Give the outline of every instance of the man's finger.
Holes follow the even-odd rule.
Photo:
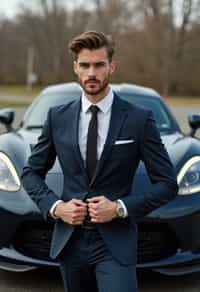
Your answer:
[[[91,220],[91,222],[98,223],[100,223],[104,221],[98,217],[92,217]]]
[[[79,206],[87,207],[86,206],[88,205],[86,203],[81,200],[77,199],[72,199],[72,202]]]
[[[71,225],[82,225],[83,224],[83,220],[78,220],[72,223],[74,224]]]
[[[83,221],[85,218],[85,216],[81,215],[79,216],[78,216],[73,220],[78,221]]]
[[[87,212],[87,206],[76,206],[74,209],[75,214],[77,211],[77,213],[82,212]]]
[[[89,214],[92,216],[97,216],[98,215],[98,211],[97,211],[93,209],[89,209]]]
[[[88,205],[88,209],[95,209],[93,210],[97,209],[98,205],[99,202],[95,202],[97,203],[89,203]]]
[[[89,198],[88,197],[87,202],[92,203],[96,203],[100,201],[105,197],[103,196],[97,196],[95,197]]]

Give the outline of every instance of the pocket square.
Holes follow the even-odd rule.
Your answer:
[[[116,140],[115,143],[115,145],[126,144],[133,143],[136,141],[134,140]]]

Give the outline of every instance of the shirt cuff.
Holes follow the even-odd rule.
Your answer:
[[[129,217],[128,216],[128,211],[124,203],[121,199],[116,200],[120,203],[124,211],[124,215],[123,218]]]
[[[56,217],[55,214],[54,212],[56,207],[60,202],[64,202],[61,200],[57,200],[52,206],[49,212],[52,218],[54,219],[58,219],[57,215]]]

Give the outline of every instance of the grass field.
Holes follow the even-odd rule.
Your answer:
[[[31,103],[31,101],[27,100],[28,101],[23,101],[11,100],[7,101],[5,100],[1,100],[0,98],[0,107],[3,108],[10,108],[15,107],[13,108],[20,107],[26,107],[30,105]]]
[[[0,85],[0,93],[5,94],[17,95],[30,96],[34,96],[38,94],[43,88],[42,86],[35,86],[31,89],[29,89],[25,86],[21,85],[11,85],[13,86],[5,85]]]
[[[195,106],[199,107],[200,105],[200,96],[198,97],[197,95],[196,97],[192,96],[183,96],[185,97],[177,96],[172,96],[168,97],[164,99],[167,104],[171,106]]]
[[[35,86],[31,89],[28,90],[26,86],[21,85],[11,86],[0,85],[0,94],[3,95],[14,95],[16,99],[11,99],[7,100],[3,99],[0,98],[0,106],[3,107],[18,107],[27,106],[31,103],[31,99],[28,97],[33,97],[37,95],[44,87],[40,86]],[[170,96],[165,98],[164,97],[165,102],[170,106],[174,107],[179,106],[195,106],[200,107],[200,96]],[[20,96],[26,97],[27,95],[27,100],[25,99],[21,100],[16,97]]]

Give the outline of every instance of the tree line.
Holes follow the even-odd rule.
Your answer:
[[[0,84],[26,84],[30,52],[32,52],[32,68],[37,76],[37,83],[43,85],[74,80],[75,78],[72,68],[73,57],[68,51],[68,42],[74,36],[86,30],[99,30],[112,35],[116,43],[116,59],[118,68],[112,82],[128,82],[156,88],[163,95],[200,95],[200,0],[87,0],[78,2],[72,7],[65,6],[66,1],[58,0],[36,0],[34,8],[30,5],[30,1],[20,8],[20,12],[11,20],[0,14],[0,55],[1,59],[0,70]]]

